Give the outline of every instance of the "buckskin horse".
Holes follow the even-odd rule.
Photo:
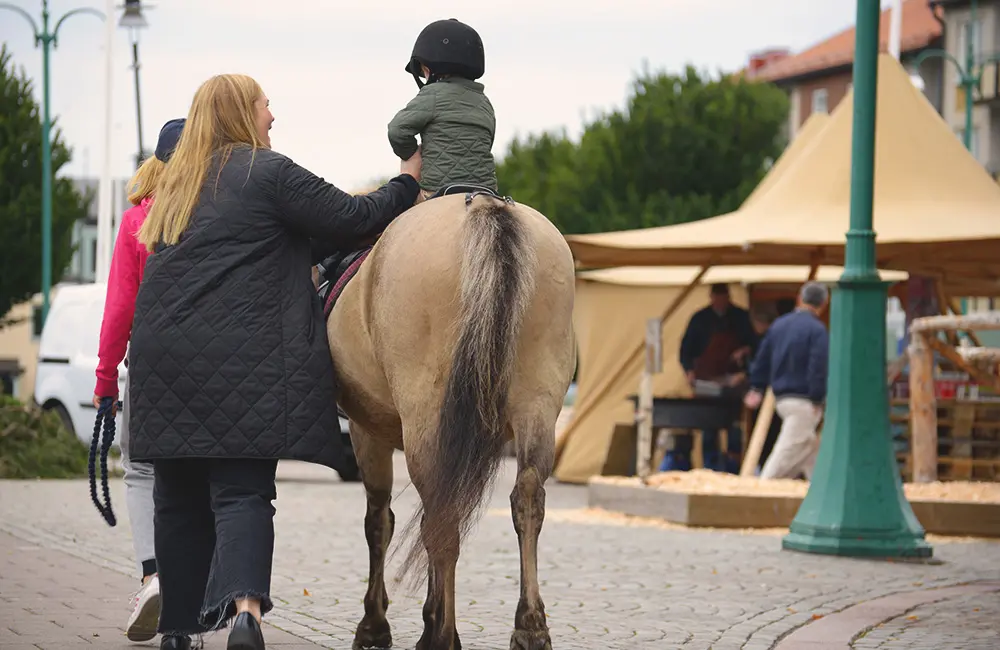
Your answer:
[[[506,443],[513,437],[517,461],[516,484],[509,497],[520,554],[520,591],[510,648],[522,650],[544,650],[552,647],[537,575],[537,543],[545,512],[544,482],[553,470],[555,424],[574,371],[575,347],[573,331],[574,263],[566,242],[549,220],[530,207],[472,188],[458,188],[458,192],[423,201],[392,222],[337,297],[326,325],[340,387],[339,404],[350,419],[350,435],[368,501],[364,524],[371,565],[362,618],[352,648],[389,648],[392,643],[384,571],[396,520],[390,506],[394,450],[404,450],[408,472],[422,502],[407,528],[416,532],[401,567],[403,574],[426,569],[428,594],[423,607],[424,630],[415,650],[457,650],[462,647],[456,628],[455,595],[456,566],[462,541],[475,523],[500,467]]]

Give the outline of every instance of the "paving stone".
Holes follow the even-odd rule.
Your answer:
[[[935,543],[939,565],[878,562],[783,552],[777,535],[613,525],[604,519],[587,524],[567,515],[587,506],[586,488],[549,483],[546,487],[549,512],[539,543],[539,573],[554,645],[557,650],[604,648],[764,650],[817,615],[825,615],[878,596],[975,580],[1000,579],[1000,543]],[[0,482],[0,530],[14,537],[0,536],[0,588],[0,647],[13,649],[25,638],[29,646],[38,643],[42,636],[14,636],[7,620],[36,625],[37,635],[56,634],[86,612],[89,628],[68,630],[81,644],[93,646],[81,632],[99,630],[101,647],[131,647],[122,639],[106,645],[107,632],[121,629],[128,612],[128,596],[136,587],[122,481],[112,480],[112,497],[120,523],[114,530],[104,524],[90,502],[87,481]],[[367,580],[367,553],[363,530],[365,499],[361,485],[340,483],[329,469],[282,462],[279,471],[273,587],[276,609],[267,617],[272,644],[284,650],[312,647],[348,648],[363,611],[362,600]],[[458,629],[467,650],[507,648],[518,596],[519,560],[507,501],[515,472],[507,461],[482,523],[464,546],[457,573]],[[390,580],[390,619],[397,648],[412,648],[421,634],[423,589],[410,593]],[[394,507],[399,523],[407,520],[417,501],[401,458],[397,456]],[[897,649],[924,647],[931,628],[912,626],[892,633],[911,645],[859,646]],[[942,616],[938,623],[939,634],[964,634],[960,619]],[[212,637],[208,648],[224,647],[224,634]],[[878,642],[878,628],[862,639],[866,643]],[[935,636],[939,649],[955,647]],[[387,575],[393,577],[398,564],[391,563]]]
[[[971,594],[919,607],[872,629],[853,642],[851,647],[860,650],[933,650],[947,648],[951,650],[994,650],[1000,646],[1000,591],[983,594]]]

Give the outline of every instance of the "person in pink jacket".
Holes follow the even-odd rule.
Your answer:
[[[133,206],[124,213],[116,240],[110,268],[100,337],[94,405],[99,408],[101,399],[118,397],[118,366],[125,357],[132,327],[136,298],[149,253],[137,240],[137,234],[148,213],[165,166],[177,145],[185,122],[184,118],[168,121],[161,130],[154,155],[143,163],[130,182],[131,193],[128,197]],[[137,642],[147,641],[155,637],[159,618],[160,598],[154,547],[153,518],[153,467],[148,463],[130,462],[128,446],[129,389],[126,383],[123,397],[124,415],[119,437],[126,490],[126,502],[131,528],[136,561],[142,577],[142,586],[134,597],[133,610],[127,622],[126,633],[129,640]]]

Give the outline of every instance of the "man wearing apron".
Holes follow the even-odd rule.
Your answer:
[[[748,311],[731,304],[728,285],[719,283],[711,286],[711,304],[693,315],[681,343],[679,358],[691,386],[698,380],[717,382],[727,386],[729,378],[741,372],[757,338]],[[737,473],[739,469],[739,454],[742,438],[740,428],[735,425],[728,430],[728,455],[724,458],[720,457],[717,435],[703,435],[704,468]],[[686,471],[691,467],[691,437],[685,436],[675,439],[675,448],[664,457],[661,471],[677,470]]]

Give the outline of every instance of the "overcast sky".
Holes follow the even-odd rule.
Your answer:
[[[573,135],[594,111],[622,105],[632,77],[647,62],[651,68],[678,71],[688,62],[705,71],[737,70],[754,50],[783,45],[798,51],[854,23],[856,0],[422,0],[284,0],[160,0],[146,13],[150,24],[140,35],[142,118],[146,149],[152,149],[160,126],[168,119],[185,115],[197,86],[213,74],[238,71],[256,77],[269,97],[275,118],[271,146],[347,190],[399,170],[386,138],[386,124],[418,89],[403,69],[417,34],[431,20],[455,17],[474,26],[484,39],[487,61],[484,83],[497,112],[498,131],[494,154],[501,157],[514,135],[564,127]],[[102,23],[94,17],[81,14],[64,23],[51,61],[52,111],[75,155],[63,174],[98,176],[103,157],[104,60]],[[128,176],[137,147],[135,96],[127,31],[119,29],[115,41],[113,168],[116,176]],[[0,38],[36,83],[36,95],[41,94],[41,53],[33,44],[26,20],[0,9]],[[104,9],[104,0],[50,0],[54,17],[81,5]],[[41,0],[12,0],[37,17]]]

